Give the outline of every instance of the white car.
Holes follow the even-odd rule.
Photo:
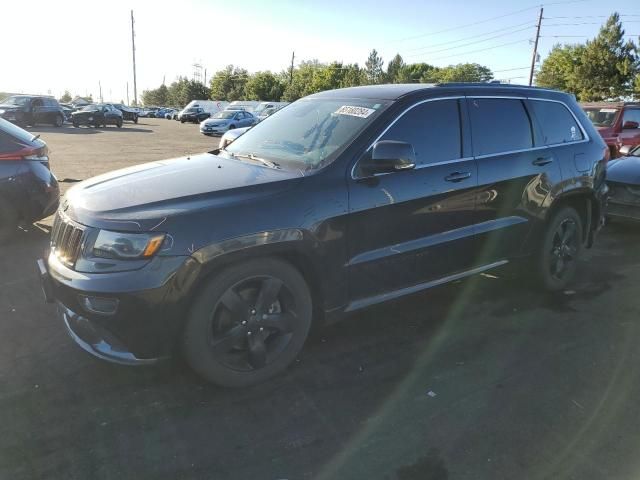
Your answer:
[[[243,128],[239,128],[227,131],[228,132],[224,133],[220,139],[219,145],[218,149],[223,149],[234,141],[240,136],[250,129],[252,127],[245,127]]]
[[[249,112],[243,111],[226,110],[217,113],[200,123],[200,132],[205,135],[219,135],[231,130],[238,128],[248,127],[252,126],[258,122],[257,118]]]

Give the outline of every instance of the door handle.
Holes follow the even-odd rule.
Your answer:
[[[469,172],[454,172],[445,177],[444,179],[449,182],[459,182],[463,180],[467,179],[471,177],[471,173]]]
[[[531,163],[534,165],[539,166],[543,166],[549,164],[553,162],[553,158],[551,157],[540,157],[538,158]]]

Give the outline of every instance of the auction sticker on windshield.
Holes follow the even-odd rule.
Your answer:
[[[357,106],[341,106],[335,113],[337,114],[354,116],[362,118],[366,118],[376,111],[370,108],[363,107]]]

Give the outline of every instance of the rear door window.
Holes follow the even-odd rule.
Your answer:
[[[474,152],[476,156],[505,153],[533,148],[533,139],[531,122],[522,100],[517,99],[471,98],[469,102]]]
[[[640,109],[627,109],[624,111],[623,118],[623,124],[629,121],[632,121],[637,123],[640,124]]]
[[[392,140],[406,142],[412,144],[416,154],[417,165],[426,165],[432,163],[452,160],[461,158],[461,138],[459,104],[457,100],[436,100],[421,104],[411,109],[396,122],[391,127],[380,140]]]
[[[531,99],[530,105],[542,131],[545,145],[553,145],[583,140],[584,138],[581,130],[577,122],[566,106],[561,103],[555,102]]]

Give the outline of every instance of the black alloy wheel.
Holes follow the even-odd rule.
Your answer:
[[[196,371],[209,380],[220,385],[234,387],[251,385],[265,380],[285,369],[300,351],[309,332],[312,313],[310,293],[303,278],[297,270],[287,263],[274,259],[260,259],[229,268],[211,280],[196,301],[190,315],[185,331],[185,351],[188,362]]]

